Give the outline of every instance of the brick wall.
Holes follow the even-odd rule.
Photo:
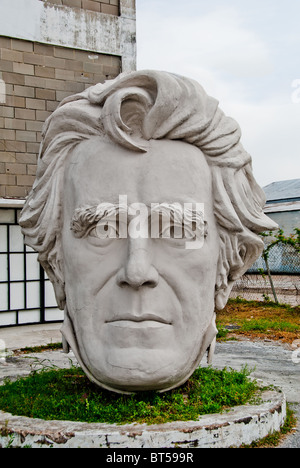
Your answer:
[[[71,7],[76,8],[80,8],[107,14],[119,15],[119,0],[40,0],[48,3],[58,5],[62,5]]]
[[[0,37],[0,77],[5,83],[6,92],[5,97],[5,102],[0,105],[0,197],[18,197],[23,198],[29,193],[35,177],[37,156],[41,139],[41,130],[44,122],[62,99],[67,96],[83,90],[87,87],[99,82],[116,77],[120,73],[121,63],[120,57],[92,53],[87,51],[83,51],[13,39]],[[77,0],[69,0],[72,4]]]

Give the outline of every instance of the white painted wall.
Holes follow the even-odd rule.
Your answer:
[[[109,15],[85,10],[73,9],[69,7],[47,4],[39,0],[1,0],[0,29],[0,35],[37,42],[103,53],[122,57],[122,71],[126,72],[136,70],[136,25],[135,0],[121,0],[121,16]]]

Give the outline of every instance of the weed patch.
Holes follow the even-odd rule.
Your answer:
[[[34,372],[29,376],[13,382],[7,381],[0,388],[0,408],[5,411],[17,415],[48,420],[63,420],[122,424],[134,422],[152,424],[162,423],[179,420],[183,421],[192,420],[197,420],[200,415],[220,412],[227,408],[245,404],[252,398],[258,389],[257,383],[249,378],[250,371],[245,366],[240,372],[230,369],[217,370],[209,368],[198,368],[186,384],[179,388],[165,393],[149,392],[142,392],[131,395],[120,395],[100,389],[89,381],[81,369],[75,366],[69,369],[56,369]]]
[[[279,340],[290,344],[295,340],[300,338],[300,307],[292,307],[288,305],[269,302],[247,301],[240,298],[233,300],[229,300],[227,306],[221,311],[217,312],[217,327],[223,330],[229,328],[233,325],[237,326],[234,331],[234,335],[246,335],[252,337],[269,338],[275,340]],[[229,339],[231,335],[229,332],[225,338]],[[224,335],[224,331],[221,331],[221,336]]]

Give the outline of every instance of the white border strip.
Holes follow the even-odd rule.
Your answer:
[[[23,208],[25,201],[24,199],[6,199],[0,198],[0,209],[3,208]]]

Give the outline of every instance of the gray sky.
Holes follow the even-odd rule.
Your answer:
[[[275,181],[300,178],[300,0],[184,0],[137,0],[137,27],[138,69],[157,69],[178,73],[197,80],[208,93],[219,100],[221,109],[228,115],[236,119],[242,128],[242,142],[246,150],[252,155],[254,172],[258,182],[263,186]]]

